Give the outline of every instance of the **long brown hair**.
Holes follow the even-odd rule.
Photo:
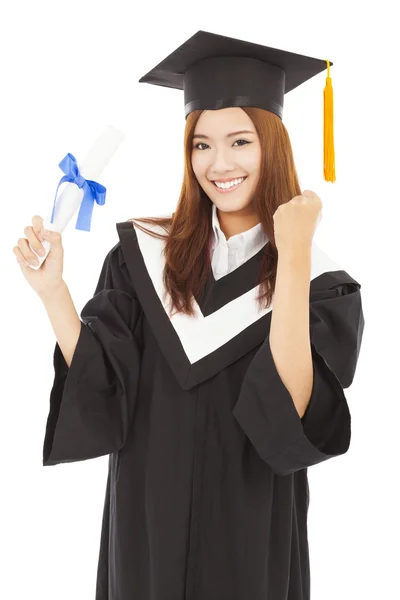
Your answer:
[[[210,250],[212,227],[211,215],[212,202],[198,183],[191,165],[192,140],[196,125],[204,110],[194,110],[187,116],[184,137],[184,178],[176,210],[170,218],[161,217],[135,218],[131,219],[139,229],[157,238],[166,240],[164,247],[165,265],[163,275],[166,296],[170,298],[170,309],[193,317],[195,313],[192,303],[193,298],[200,294],[209,276],[211,267]],[[291,143],[287,130],[280,118],[268,111],[253,107],[241,107],[253,122],[260,141],[261,151],[260,175],[254,195],[254,205],[263,228],[269,239],[262,258],[258,280],[255,284],[260,284],[260,292],[257,299],[261,308],[270,306],[275,287],[277,266],[277,251],[274,239],[273,215],[278,207],[301,193],[294,161]],[[165,235],[140,226],[137,222],[147,223],[158,226],[165,230]]]

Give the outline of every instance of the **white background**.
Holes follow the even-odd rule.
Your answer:
[[[302,188],[318,192],[325,208],[315,239],[326,252],[361,284],[366,328],[356,376],[346,395],[352,412],[352,444],[347,454],[309,469],[311,498],[309,518],[312,588],[312,600],[400,598],[398,578],[398,540],[400,532],[396,491],[399,455],[398,312],[399,123],[397,94],[399,51],[394,2],[256,2],[167,2],[75,1],[14,0],[2,6],[0,16],[1,83],[0,146],[2,233],[0,239],[2,324],[1,397],[1,597],[10,600],[39,596],[42,600],[89,600],[94,594],[108,458],[42,468],[42,448],[53,375],[54,334],[42,303],[23,278],[12,251],[34,214],[48,215],[62,171],[57,166],[68,151],[80,161],[107,123],[122,129],[127,137],[99,180],[107,189],[106,205],[94,208],[91,233],[74,230],[75,218],[64,232],[65,264],[64,275],[79,313],[93,294],[105,255],[118,240],[115,223],[136,216],[172,213],[179,195],[183,172],[183,92],[137,82],[139,78],[200,29],[332,61],[335,106],[336,184],[325,183],[322,176],[322,102],[325,72],[286,96],[283,120],[290,134]]]

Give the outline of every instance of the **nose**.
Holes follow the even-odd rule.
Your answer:
[[[235,164],[232,158],[231,154],[229,150],[224,148],[214,153],[210,165],[210,172],[214,174],[216,178],[224,174],[235,171]]]

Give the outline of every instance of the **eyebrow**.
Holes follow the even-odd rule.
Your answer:
[[[253,131],[245,130],[241,130],[226,135],[226,138],[229,138],[235,136],[239,134],[255,134],[255,132]],[[209,137],[203,134],[195,134],[193,137],[194,140],[194,138],[209,139]]]

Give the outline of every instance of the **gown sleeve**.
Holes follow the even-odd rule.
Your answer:
[[[119,242],[106,256],[94,295],[83,308],[81,314],[81,329],[76,348],[69,369],[57,342],[54,351],[54,380],[50,396],[50,405],[43,448],[43,466],[84,460],[116,452],[125,444],[134,414],[140,367],[141,345],[139,330],[141,307],[133,289]]]
[[[233,414],[261,458],[279,475],[286,475],[345,453],[349,449],[351,433],[351,418],[347,401],[343,389],[349,387],[353,381],[359,354],[364,327],[364,320],[359,283],[337,284],[330,290],[321,290],[310,295],[310,337],[313,366],[313,385],[311,397],[304,416],[300,418],[291,396],[280,378],[273,359],[268,335],[250,364],[243,381],[238,399],[233,409]]]

